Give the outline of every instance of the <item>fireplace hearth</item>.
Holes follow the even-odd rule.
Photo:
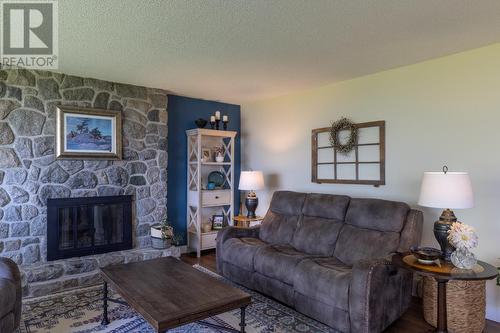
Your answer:
[[[98,254],[109,252],[132,249],[132,196],[128,195],[114,196],[78,198],[47,199],[47,261]]]

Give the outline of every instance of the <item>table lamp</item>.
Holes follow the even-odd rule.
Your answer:
[[[457,222],[457,218],[451,209],[460,209],[473,208],[474,202],[472,188],[470,178],[468,172],[448,172],[448,169],[445,165],[442,172],[425,172],[422,180],[420,196],[418,203],[420,206],[444,209],[438,221],[434,222],[434,234],[436,239],[440,245],[444,260],[450,261],[450,256],[454,249],[448,242],[447,235],[452,223]]]
[[[247,210],[247,218],[255,218],[256,216],[255,211],[258,205],[258,199],[255,192],[256,190],[260,190],[264,188],[264,180],[262,171],[242,171],[240,177],[239,186],[239,190],[249,191],[247,194],[245,201],[245,205]]]

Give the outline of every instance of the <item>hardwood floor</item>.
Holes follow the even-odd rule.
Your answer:
[[[397,321],[388,328],[385,332],[388,333],[412,333],[433,332],[434,327],[426,323],[422,314],[422,310],[421,299],[414,297],[411,305],[408,311]],[[180,258],[185,262],[192,265],[198,264],[216,273],[216,260],[215,251],[207,251],[202,254],[201,258],[196,258],[196,256],[191,254],[185,254]],[[485,329],[483,333],[500,333],[500,323],[487,320]]]

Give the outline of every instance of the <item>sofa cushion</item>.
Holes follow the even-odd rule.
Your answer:
[[[401,232],[407,215],[410,208],[406,203],[391,201],[376,199],[358,199],[353,198],[350,202],[346,215],[345,222],[351,225],[363,228],[381,231]]]
[[[273,246],[260,247],[257,252],[254,259],[254,265],[255,271],[265,276],[279,280],[290,285],[293,283],[293,277],[295,273],[295,266],[302,260],[310,256],[310,255],[297,251],[293,247],[286,245],[271,245]]]
[[[384,257],[396,251],[398,247],[399,243],[400,234],[396,232],[386,232],[359,228],[349,225],[344,225],[339,236],[334,253],[334,256],[347,265],[352,265],[360,259],[372,259]]]
[[[255,254],[258,249],[267,245],[267,244],[256,238],[230,238],[222,244],[222,256],[223,260],[227,262],[237,266],[248,271],[254,272],[254,258]]]
[[[299,215],[286,215],[274,212],[269,210],[263,220],[261,224],[259,235],[260,239],[266,243],[287,245],[291,243],[293,236],[298,224],[299,219]]]
[[[272,212],[287,215],[300,215],[303,207],[306,196],[306,193],[301,193],[289,191],[276,191],[273,195],[269,208]]]
[[[0,278],[0,319],[8,313],[14,312],[14,310],[16,299],[16,287],[14,283],[8,279]]]
[[[291,241],[301,215],[302,208],[306,197],[306,193],[300,193],[288,191],[276,191],[273,195],[269,209],[261,224],[259,235],[260,239],[268,243],[275,244],[284,244],[289,245]]]
[[[336,219],[332,219],[317,217],[303,216],[294,234],[291,244],[296,250],[309,254],[327,256],[332,256],[334,251],[336,242],[343,223],[342,221]]]
[[[352,275],[351,267],[344,264],[334,257],[329,258],[314,258],[302,260],[296,267],[293,277],[293,285],[296,292],[321,302],[347,311],[349,308],[349,287]]]
[[[333,219],[343,221],[345,218],[346,212],[350,201],[350,197],[341,195],[322,194],[308,193],[306,197],[302,211],[303,214],[308,216],[315,217],[319,217],[329,219]]]

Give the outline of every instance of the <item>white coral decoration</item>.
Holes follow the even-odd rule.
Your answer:
[[[454,222],[448,232],[448,242],[456,248],[463,248],[470,249],[475,248],[478,244],[478,237],[476,233],[474,228],[460,222]]]

